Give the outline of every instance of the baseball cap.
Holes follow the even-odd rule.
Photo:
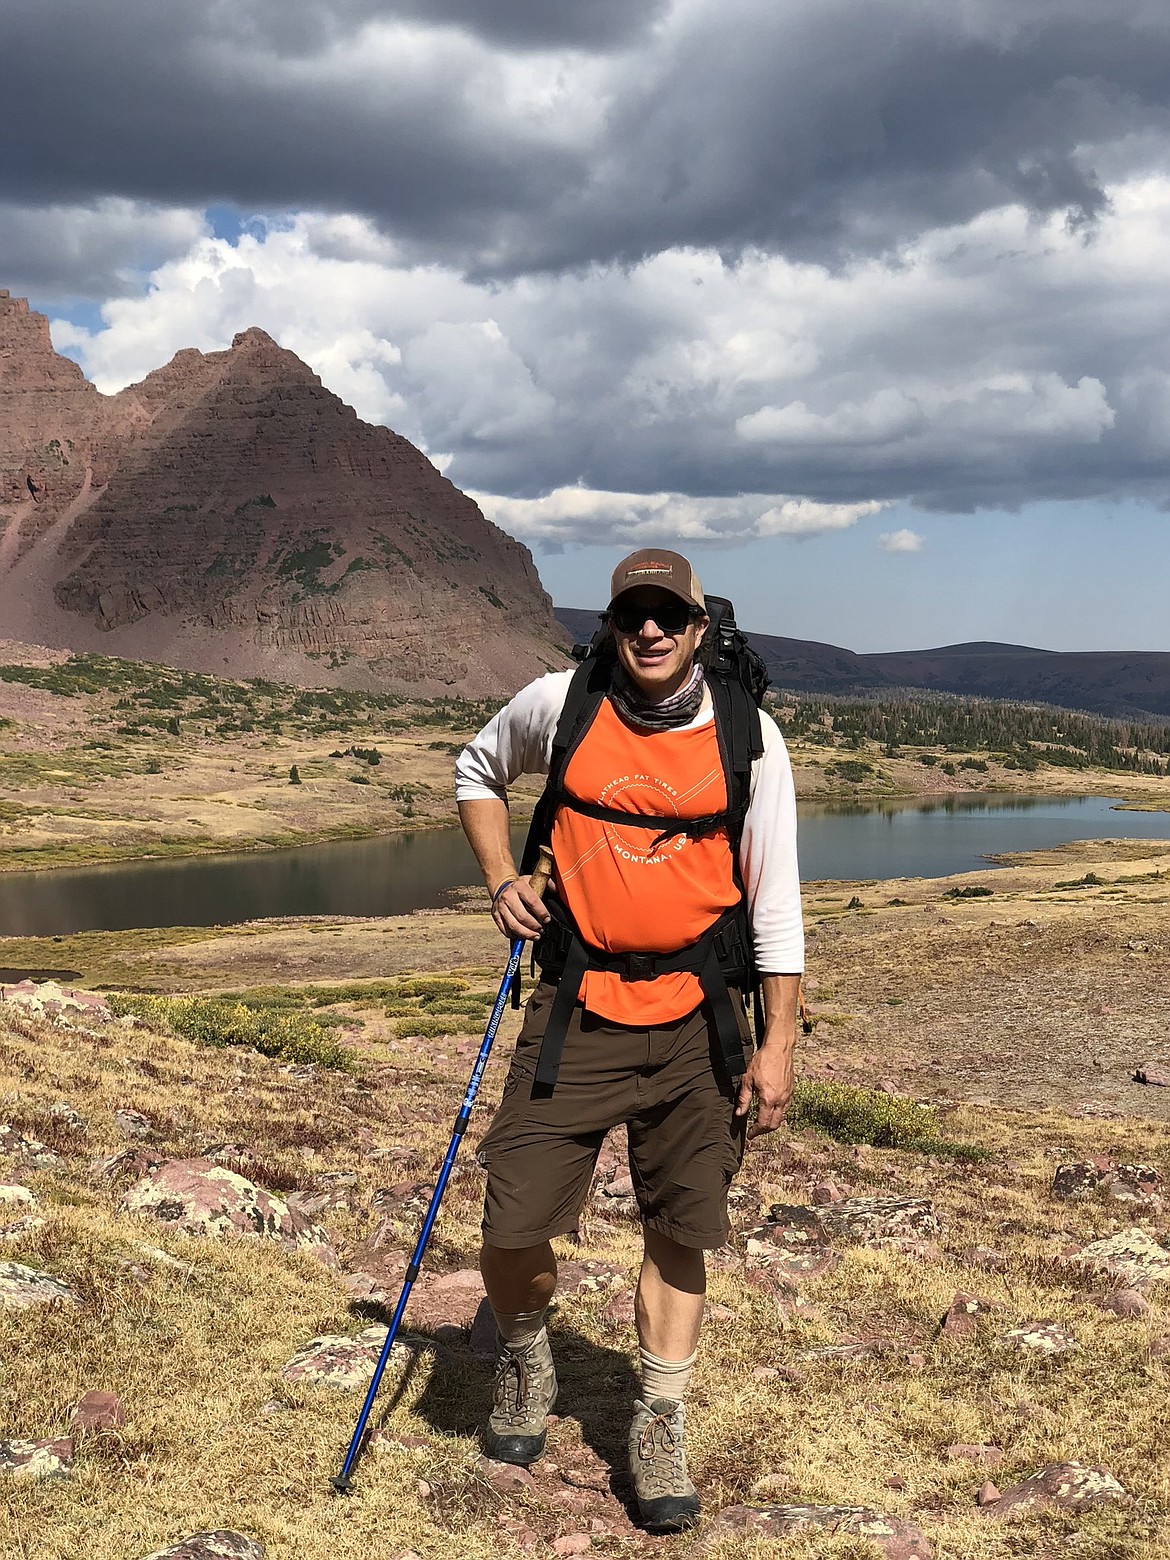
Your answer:
[[[678,553],[662,549],[651,548],[638,550],[621,561],[611,576],[611,604],[624,592],[639,586],[649,585],[665,590],[688,605],[705,611],[705,600],[699,579],[688,560]]]

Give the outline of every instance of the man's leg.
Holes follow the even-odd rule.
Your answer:
[[[629,1439],[630,1466],[642,1519],[651,1530],[674,1531],[693,1525],[699,1514],[699,1498],[687,1473],[683,1443],[685,1412],[683,1403],[697,1349],[705,1299],[706,1276],[704,1250],[682,1245],[648,1226],[644,1231],[645,1248],[635,1300],[635,1318],[640,1350],[642,1392],[635,1408]]]
[[[542,1456],[547,1436],[546,1419],[556,1400],[557,1384],[545,1322],[546,1311],[556,1288],[556,1260],[549,1241],[531,1247],[512,1249],[482,1245],[480,1263],[486,1294],[496,1320],[498,1338],[492,1409],[485,1438],[487,1455],[499,1461],[527,1465]]]

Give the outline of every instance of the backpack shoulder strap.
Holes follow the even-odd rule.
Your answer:
[[[592,652],[580,664],[572,677],[553,740],[548,777],[534,810],[522,857],[520,869],[522,875],[530,875],[536,866],[540,847],[550,842],[554,814],[568,761],[591,724],[609,688],[612,674],[612,660]]]
[[[730,818],[729,831],[733,850],[737,852],[750,793],[752,763],[764,752],[759,707],[740,679],[713,673],[708,680],[712,695],[717,736],[724,772]]]

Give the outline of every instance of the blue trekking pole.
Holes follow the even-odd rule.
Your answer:
[[[411,1290],[420,1270],[423,1257],[460,1142],[464,1134],[513,981],[517,977],[525,940],[517,937],[512,941],[507,965],[465,1095],[454,1125],[453,1132],[416,1245],[406,1271],[404,1283],[340,1473],[329,1480],[335,1493],[347,1494],[352,1486],[352,1471],[357,1460],[385,1367],[388,1361]],[[552,858],[547,848],[542,846],[538,865],[530,880],[532,886],[542,898],[551,874]]]

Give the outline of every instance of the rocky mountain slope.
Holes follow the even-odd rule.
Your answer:
[[[107,398],[52,347],[47,320],[0,290],[0,622],[10,638],[236,675],[434,694],[497,694],[562,663],[562,636],[527,550],[492,524],[404,438],[358,419],[303,362],[258,329],[246,330],[223,352],[182,351],[143,381]]]
[[[1170,717],[1170,652],[1058,652],[994,642],[974,642],[918,651],[861,654],[830,644],[749,632],[748,638],[764,659],[775,687],[804,692],[855,696],[913,688],[971,697],[1044,703],[1119,718]],[[587,641],[598,625],[595,611],[557,607],[556,616],[571,638]]]

